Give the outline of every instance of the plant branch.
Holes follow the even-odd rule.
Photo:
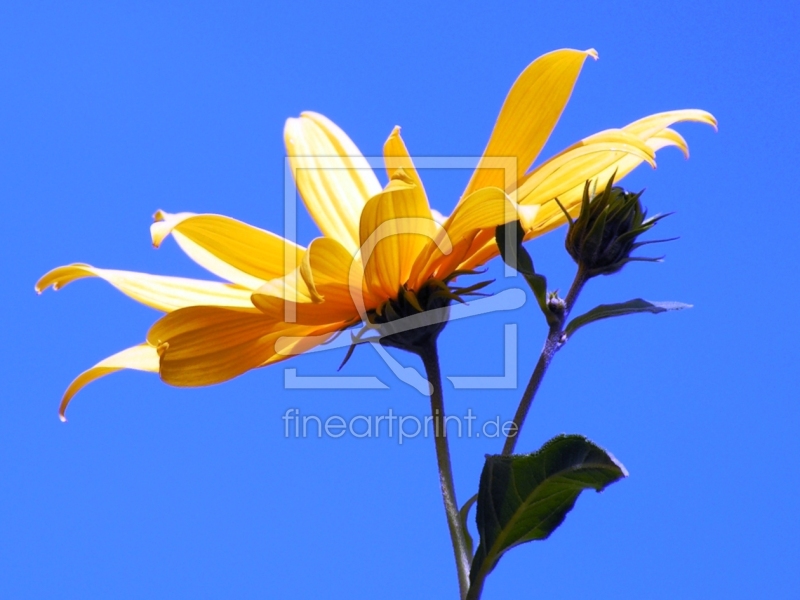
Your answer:
[[[545,343],[535,368],[524,392],[513,420],[514,426],[511,431],[515,434],[507,437],[501,455],[509,455],[513,453],[524,422],[547,370],[553,358],[564,342],[563,328],[574,305],[588,278],[583,269],[579,267],[565,300],[563,314],[557,321],[550,326]]]

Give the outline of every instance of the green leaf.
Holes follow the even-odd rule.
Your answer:
[[[477,500],[479,494],[475,494],[465,502],[459,511],[459,520],[464,533],[464,534],[470,559],[473,555],[474,543],[467,524],[470,510]]]
[[[549,309],[547,303],[547,281],[545,277],[535,272],[533,261],[529,254],[522,244],[524,233],[520,220],[496,227],[495,239],[504,262],[522,274],[533,292],[539,306],[549,323],[555,317]]]
[[[626,470],[615,458],[582,436],[574,435],[560,435],[547,442],[540,450],[528,455],[488,455],[481,477],[478,496],[476,521],[480,537],[480,542],[471,567],[471,586],[468,598],[478,598],[485,578],[492,570],[502,555],[512,547],[529,541],[545,539],[561,524],[583,490],[591,488],[599,492],[612,483],[628,475]]]
[[[653,302],[641,299],[635,299],[623,303],[600,305],[573,319],[566,327],[564,331],[567,338],[571,337],[579,328],[598,320],[631,314],[646,313],[656,314],[669,311],[680,310],[693,307],[692,305],[676,302]]]

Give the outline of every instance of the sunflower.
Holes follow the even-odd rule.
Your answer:
[[[360,322],[382,323],[443,306],[476,288],[455,288],[454,279],[479,267],[498,253],[493,237],[495,226],[520,218],[529,240],[567,222],[554,197],[572,214],[577,213],[586,180],[604,181],[615,171],[618,180],[644,161],[653,165],[656,150],[675,145],[688,155],[686,141],[670,127],[680,121],[716,122],[710,114],[695,109],[656,114],[619,129],[612,129],[587,137],[535,168],[530,169],[562,113],[586,58],[597,53],[567,49],[549,53],[532,62],[514,83],[504,103],[484,153],[453,213],[445,219],[430,207],[421,179],[397,127],[392,131],[383,148],[388,182],[384,187],[352,140],[335,124],[320,114],[307,112],[286,121],[285,133],[287,152],[300,195],[322,234],[305,248],[272,233],[221,215],[157,212],[150,232],[156,248],[170,235],[190,258],[225,282],[196,280],[98,268],[80,263],[53,269],[36,283],[37,293],[52,285],[56,289],[83,277],[100,277],[133,299],[167,314],[150,328],[145,342],[112,355],[78,376],[66,390],[59,410],[62,421],[68,403],[83,386],[100,377],[124,368],[158,373],[165,382],[180,386],[201,386],[225,381],[252,369],[274,363],[324,343],[339,332]]]

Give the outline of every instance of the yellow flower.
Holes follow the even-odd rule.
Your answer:
[[[51,285],[56,289],[83,277],[100,277],[139,302],[168,313],[149,330],[146,342],[110,356],[76,378],[65,392],[60,409],[62,420],[69,400],[87,383],[122,368],[158,372],[166,382],[182,386],[200,386],[224,381],[257,367],[274,363],[323,343],[338,332],[402,302],[418,305],[417,294],[427,295],[432,286],[446,287],[458,273],[477,267],[498,253],[493,238],[495,226],[521,217],[529,239],[561,225],[566,219],[552,200],[556,195],[569,211],[577,211],[586,179],[606,180],[615,169],[618,180],[645,160],[653,165],[656,150],[675,145],[687,153],[686,141],[669,127],[676,122],[690,120],[715,124],[712,115],[696,109],[653,115],[620,129],[602,131],[579,142],[529,171],[563,111],[587,55],[596,58],[595,51],[560,50],[542,56],[526,68],[509,91],[482,158],[455,210],[446,220],[430,208],[421,179],[396,127],[383,147],[389,183],[384,188],[360,151],[344,132],[324,116],[309,112],[286,122],[285,142],[300,194],[323,235],[304,248],[271,233],[220,215],[170,214],[159,211],[150,232],[156,247],[170,234],[190,258],[229,284],[96,268],[80,264],[56,268],[35,284],[39,292]]]

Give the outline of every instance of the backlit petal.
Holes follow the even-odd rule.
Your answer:
[[[332,301],[324,301],[317,303],[294,303],[277,297],[261,294],[253,294],[252,303],[265,315],[275,320],[288,323],[296,323],[302,325],[322,325],[340,323],[354,323],[361,320],[352,300],[348,299],[346,303],[339,303]]]
[[[599,190],[616,171],[615,184],[640,165],[642,161],[638,157],[628,154],[610,163],[598,172],[588,173],[587,178],[596,182]],[[555,202],[550,202],[541,206],[541,209],[535,220],[535,224],[526,236],[526,240],[544,234],[566,223],[566,218],[561,210]],[[573,218],[578,214],[585,181],[558,196],[559,200]],[[670,129],[665,135],[657,134],[646,142],[655,151],[671,146],[685,147],[685,140]]]
[[[591,56],[596,59],[598,54],[593,50],[584,51],[562,49],[541,56],[528,66],[516,80],[506,98],[481,161],[465,192],[465,196],[477,189],[489,186],[504,189],[526,172],[540,152],[550,135],[565,107],[586,57]],[[506,173],[492,157],[513,157],[516,164],[508,164],[516,172]],[[495,168],[487,168],[494,163]]]
[[[357,321],[362,313],[375,305],[364,286],[363,270],[360,260],[354,259],[344,247],[335,240],[328,238],[317,238],[311,242],[304,257],[301,271],[314,300],[296,302],[289,298],[285,301],[263,288],[252,295],[252,303],[267,315],[284,322],[314,325],[346,321]]]
[[[80,374],[69,386],[64,394],[59,410],[59,416],[62,421],[66,421],[65,412],[72,398],[84,387],[96,379],[123,369],[129,369],[150,372],[158,372],[159,364],[159,358],[155,347],[147,344],[142,344],[124,350],[101,361],[89,369]]]
[[[302,263],[301,270],[302,275],[311,293],[313,299],[320,301],[330,296],[335,296],[336,302],[351,298],[350,289],[351,285],[366,292],[361,261],[353,256],[347,249],[335,240],[328,238],[317,238],[311,242]]]
[[[425,250],[418,259],[413,270],[416,275],[416,288],[432,275],[441,278],[445,277],[464,260],[473,240],[481,230],[491,230],[492,237],[497,226],[520,218],[518,208],[503,191],[497,188],[483,188],[471,194],[458,205],[446,222],[437,239],[428,244]],[[538,207],[528,207],[531,219]]]
[[[251,226],[237,220],[219,215],[183,213],[173,214],[157,211],[151,230],[152,242],[157,248],[170,233],[180,247],[196,262],[214,274],[226,280],[251,289],[256,289],[267,281],[282,277],[299,265],[304,249],[271,232]]]
[[[88,277],[97,277],[104,280],[131,298],[155,309],[166,312],[193,305],[206,305],[252,307],[249,290],[229,284],[176,277],[161,276],[127,271],[100,269],[86,264],[73,264],[52,269],[36,283],[35,290],[40,293],[51,285],[57,290],[76,280]]]
[[[388,177],[390,180],[401,169],[412,181],[416,185],[424,192],[424,186],[400,133],[400,127],[396,126],[385,143],[383,148],[385,165]]]
[[[523,205],[536,205],[545,203],[578,185],[582,185],[599,165],[605,165],[627,154],[633,154],[640,161],[647,161],[655,168],[655,152],[643,141],[633,134],[622,130],[608,130],[585,139],[545,162],[524,178],[517,191],[517,201]]]
[[[424,192],[399,170],[383,192],[369,200],[362,213],[360,226],[361,258],[364,265],[366,284],[373,297],[379,301],[396,296],[399,288],[409,280],[414,262],[435,235],[438,227],[434,221]]]
[[[697,109],[684,109],[659,113],[645,117],[626,126],[624,129],[636,135],[645,140],[657,134],[664,129],[673,125],[679,122],[697,122],[707,124],[717,129],[717,121],[713,115],[705,111]]]
[[[321,329],[317,327],[280,323],[258,311],[213,307],[189,307],[169,314],[157,322],[148,333],[148,341],[157,348],[160,355],[160,376],[168,384],[185,387],[203,386],[226,381],[264,364],[276,360],[275,342],[281,337],[312,335]]]
[[[643,162],[645,157],[628,147],[623,151],[610,151],[606,149],[581,156],[577,154],[572,155],[569,167],[574,176],[572,188],[555,193],[559,189],[564,189],[566,180],[562,177],[557,185],[552,185],[551,178],[545,178],[545,183],[535,190],[531,190],[531,180],[547,162],[523,178],[515,200],[519,202],[543,202],[529,227],[526,240],[542,235],[566,223],[566,218],[558,205],[547,197],[556,195],[573,217],[579,212],[580,202],[586,180],[596,181],[599,186],[605,184],[614,173],[618,182]],[[678,147],[688,158],[688,146],[684,138],[668,126],[681,121],[692,121],[705,123],[716,127],[716,119],[705,111],[690,109],[660,113],[638,120],[624,127],[622,131],[636,136],[650,148],[652,154],[663,148],[671,146]],[[499,254],[492,235],[487,231],[478,234],[464,261],[458,268],[465,269],[475,268]],[[605,141],[597,136],[616,134],[611,130],[586,139],[572,147],[573,149],[590,139]],[[569,149],[557,156],[565,156]]]
[[[287,119],[284,135],[287,152],[299,192],[309,212],[324,235],[338,241],[354,255],[359,245],[359,220],[362,208],[369,198],[381,191],[381,187],[372,169],[357,147],[341,129],[325,117],[316,113],[305,112],[298,118]]]

